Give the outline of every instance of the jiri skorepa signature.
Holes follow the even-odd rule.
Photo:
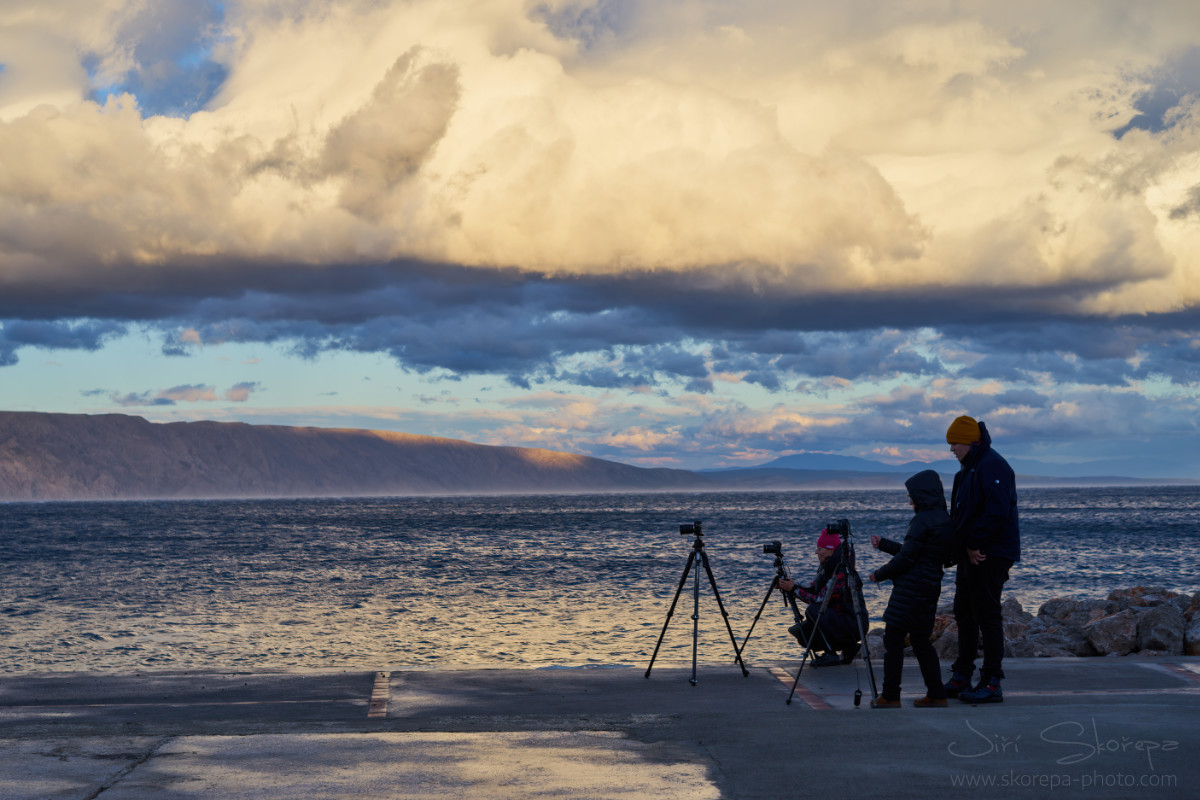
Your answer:
[[[1054,724],[1041,729],[1038,739],[1042,742],[1067,751],[1054,762],[1060,765],[1072,765],[1107,756],[1144,752],[1149,768],[1154,770],[1154,754],[1176,751],[1180,744],[1177,740],[1140,738],[1120,733],[1113,735],[1106,733],[1102,735],[1094,717],[1088,724],[1073,720]],[[1023,734],[1013,735],[987,733],[968,720],[965,724],[972,736],[962,741],[953,741],[947,746],[948,753],[959,758],[979,758],[1020,753],[1028,744]]]

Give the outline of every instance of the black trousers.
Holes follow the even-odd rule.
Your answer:
[[[802,645],[809,640],[813,650],[826,652],[845,651],[858,643],[857,623],[853,617],[835,612],[831,608],[827,608],[824,615],[820,616],[820,624],[814,640],[813,633],[817,625],[818,612],[814,603],[806,609],[805,618],[800,622],[789,627],[789,631]]]
[[[996,556],[990,556],[980,565],[971,564],[965,557],[957,566],[954,614],[958,628],[959,644],[959,655],[953,666],[954,672],[969,677],[973,674],[976,656],[982,639],[983,662],[980,672],[982,678],[1005,678],[1002,668],[1004,636],[1001,606],[1001,593],[1003,585],[1008,579],[1012,561]]]
[[[884,635],[884,672],[882,696],[885,700],[899,700],[901,691],[901,678],[903,666],[905,636],[910,637],[913,651],[918,663],[927,694],[931,699],[946,698],[944,686],[942,682],[939,658],[930,641],[932,630],[910,631],[891,624],[886,624]]]

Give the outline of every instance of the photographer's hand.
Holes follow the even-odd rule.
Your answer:
[[[790,593],[794,590],[795,582],[787,578],[781,578],[778,582],[778,586],[784,593]]]
[[[877,535],[870,535],[870,541],[873,548],[878,549],[881,541],[881,537]]]
[[[873,570],[868,576],[870,581],[874,583],[878,583],[875,572]],[[872,537],[875,538],[877,537]]]
[[[988,557],[979,550],[967,549],[967,553],[970,560],[973,565],[978,565],[985,561]]]

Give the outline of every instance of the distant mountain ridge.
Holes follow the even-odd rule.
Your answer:
[[[568,453],[530,448],[486,446],[453,439],[377,431],[266,426],[206,421],[155,424],[137,416],[50,414],[31,412],[0,412],[0,501],[418,495],[422,494],[698,490],[714,486],[706,477],[682,470],[641,468]]]
[[[1138,481],[1159,480],[1190,482],[1195,479],[1179,477],[1177,466],[1150,458],[1136,457],[1097,460],[1064,464],[1010,456],[1005,457],[1018,474],[1039,478],[1082,480],[1093,478],[1108,481],[1131,479]],[[958,471],[959,466],[956,460],[951,458],[931,463],[911,462],[899,465],[891,465],[862,458],[821,453],[804,453],[776,458],[753,469],[836,470],[882,473],[903,473],[906,477],[924,469],[933,469],[943,474],[952,474]]]
[[[761,465],[757,469],[844,470],[858,472],[888,472],[903,473],[907,476],[926,469],[934,469],[940,472],[957,472],[958,462],[952,459],[932,463],[918,462],[909,462],[899,465],[891,465],[863,458],[821,453],[806,453],[781,457]]]
[[[826,454],[803,454],[777,459],[760,467],[695,472],[672,469],[649,469],[563,452],[540,449],[481,445],[455,439],[371,430],[308,428],[205,421],[155,424],[137,416],[0,412],[0,501],[213,498],[392,496],[435,494],[479,494],[832,489],[901,489],[907,476],[931,467],[941,473],[947,486],[958,468],[957,461],[887,465],[862,459]],[[1149,483],[1197,483],[1187,479],[1152,479],[1109,476],[1030,476],[1016,463],[1019,486],[1130,485]]]

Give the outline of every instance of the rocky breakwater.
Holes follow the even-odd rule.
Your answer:
[[[1020,602],[1011,596],[1003,602],[1006,657],[1078,657],[1139,655],[1146,656],[1200,656],[1200,591],[1193,596],[1155,587],[1135,587],[1113,591],[1104,599],[1069,597],[1054,598],[1042,604],[1036,615],[1024,610]],[[943,661],[952,660],[958,655],[958,631],[950,603],[941,607],[935,621],[933,644]],[[882,629],[871,631],[871,652],[883,654]]]

